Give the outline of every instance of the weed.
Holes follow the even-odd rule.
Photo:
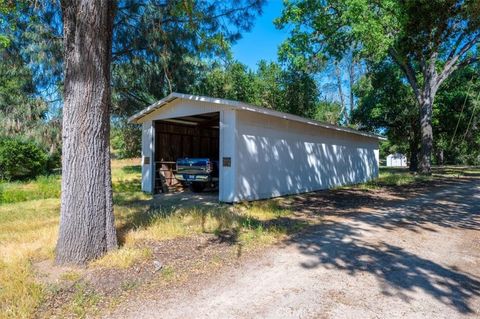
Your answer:
[[[80,273],[79,273],[75,271],[67,271],[61,275],[61,279],[64,280],[73,282],[78,281],[81,277]]]
[[[99,259],[92,262],[90,265],[103,268],[115,268],[124,269],[128,268],[134,264],[141,261],[148,259],[152,256],[152,251],[147,248],[134,248],[127,247],[120,249],[109,252],[108,254]]]
[[[160,273],[162,278],[166,281],[172,281],[175,277],[175,271],[173,267],[169,266],[165,266],[161,271]]]
[[[74,286],[75,292],[72,299],[66,308],[66,312],[73,314],[78,318],[85,318],[89,312],[96,312],[96,306],[100,300],[101,296],[91,289],[84,283],[78,283]]]
[[[127,291],[135,289],[139,284],[137,281],[133,280],[129,280],[129,281],[122,282],[121,287],[121,288],[123,291]]]
[[[1,310],[0,317],[11,318],[23,318],[30,317],[33,309],[34,310],[39,306],[43,299],[43,289],[41,285],[36,282],[33,273],[31,264],[28,260],[11,263],[7,263],[0,261],[0,308]]]

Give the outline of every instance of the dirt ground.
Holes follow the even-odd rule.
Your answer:
[[[168,292],[158,291],[129,300],[108,316],[114,318],[450,318],[480,318],[480,180],[476,179],[443,181],[442,186],[424,185],[416,188],[385,190],[361,190],[349,189],[315,193],[291,198],[282,203],[304,216],[319,219],[317,224],[269,249],[255,258],[248,258],[205,279],[197,278],[195,285],[185,285]]]

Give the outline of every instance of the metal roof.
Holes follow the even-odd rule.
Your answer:
[[[382,136],[345,127],[343,127],[314,120],[291,114],[265,108],[238,101],[225,99],[202,96],[179,93],[173,92],[166,97],[149,106],[143,110],[135,114],[129,118],[129,123],[142,123],[141,119],[151,113],[161,108],[176,99],[181,99],[215,104],[228,106],[238,110],[253,112],[303,123],[328,129],[374,138],[381,140],[386,140],[386,138]]]

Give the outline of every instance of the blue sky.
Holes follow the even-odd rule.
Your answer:
[[[236,59],[253,69],[256,69],[257,62],[262,59],[269,61],[277,61],[277,55],[278,47],[288,36],[288,30],[277,30],[273,24],[273,20],[280,16],[283,5],[282,0],[269,0],[263,8],[263,15],[256,18],[253,29],[248,33],[243,33],[243,37],[232,47],[233,54]]]

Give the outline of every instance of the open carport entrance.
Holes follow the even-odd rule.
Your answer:
[[[219,126],[220,112],[202,114],[154,121],[154,131],[155,129],[154,141],[155,145],[154,150],[154,194],[184,189],[179,181],[175,179],[176,167],[176,162],[178,158],[208,158],[215,161],[219,161]]]

